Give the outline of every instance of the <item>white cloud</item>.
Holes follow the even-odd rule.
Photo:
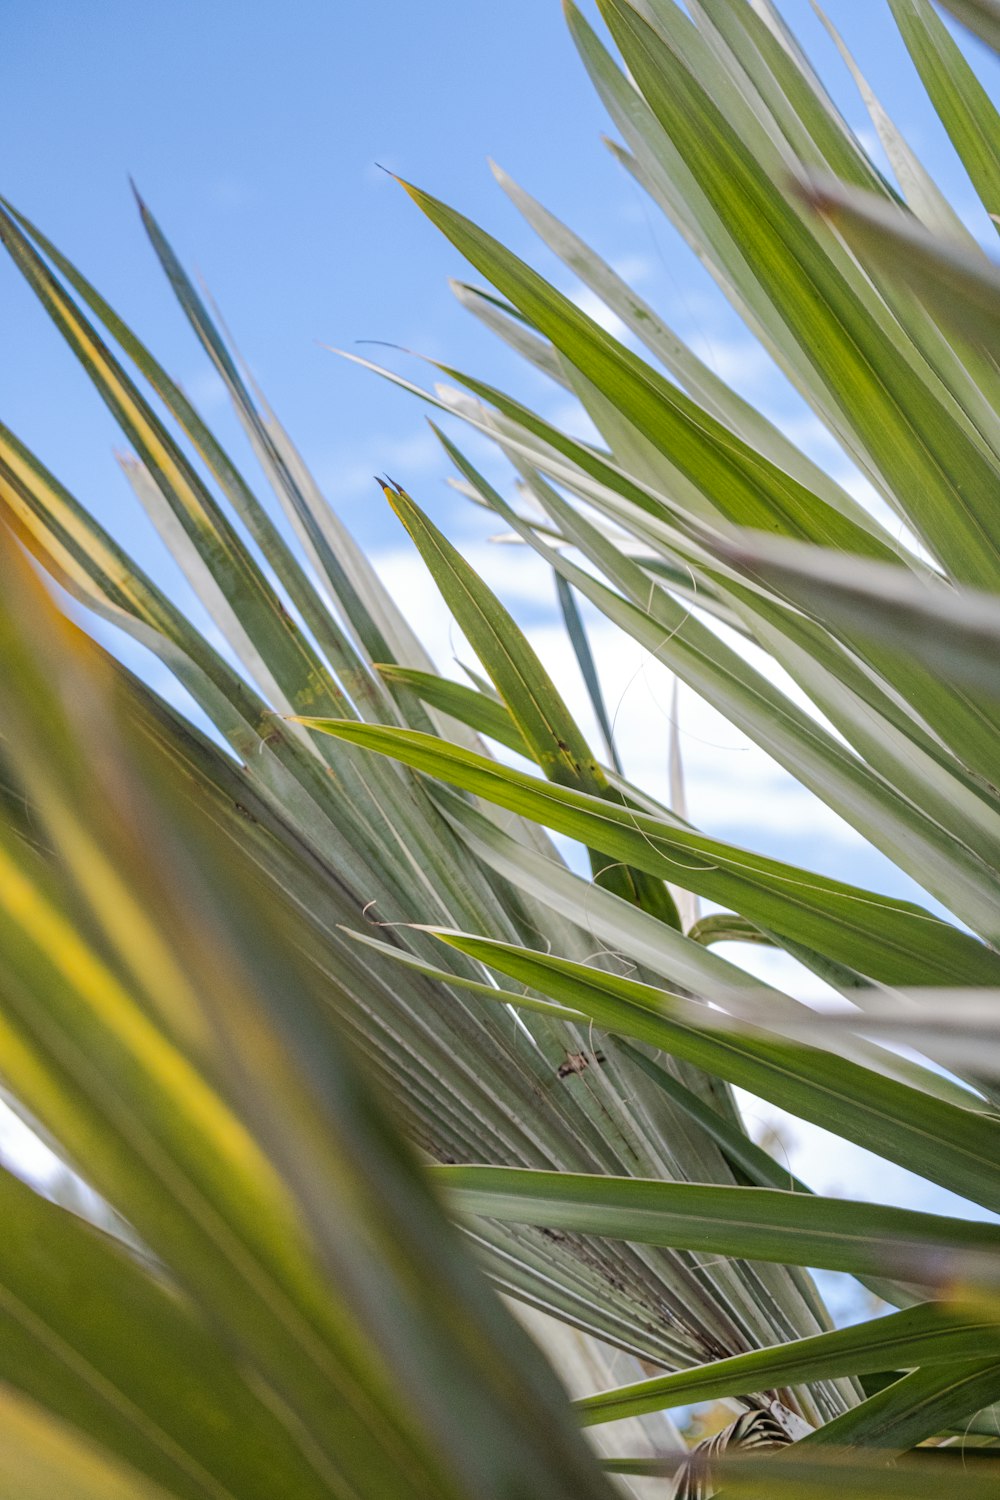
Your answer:
[[[740,1105],[750,1133],[756,1139],[769,1138],[771,1153],[786,1161],[791,1172],[820,1194],[888,1204],[937,1213],[952,1213],[968,1218],[993,1218],[987,1210],[927,1181],[857,1145],[843,1139],[751,1095],[738,1091]],[[774,1151],[774,1137],[780,1141],[779,1151]]]
[[[707,703],[682,686],[679,703],[680,739],[685,771],[690,819],[712,835],[765,846],[775,835],[860,843],[860,836]],[[588,619],[590,641],[628,774],[652,794],[669,802],[669,757],[672,674],[617,628],[600,618]],[[528,637],[594,745],[601,741],[571,645],[557,615],[553,580],[548,566],[527,548],[478,542],[461,546],[464,556],[516,615]],[[464,680],[455,658],[475,663],[470,649],[417,555],[402,548],[374,555],[375,567],[417,628],[442,673]],[[790,684],[789,693],[802,703],[805,697]],[[754,664],[767,660],[758,652]]]
[[[623,342],[628,342],[632,336],[618,315],[611,311],[600,297],[588,287],[581,287],[568,292],[570,300],[584,313],[615,338]]]
[[[451,617],[430,575],[414,550],[402,546],[375,553],[372,560],[384,583],[419,631],[422,640],[442,670],[446,670],[450,639],[457,638],[456,628],[448,629]],[[462,556],[520,618],[524,607],[552,609],[556,603],[551,571],[541,558],[526,546],[478,542],[460,542]]]
[[[618,276],[631,285],[637,285],[651,278],[656,268],[653,261],[647,256],[635,253],[631,253],[611,261],[612,268]]]
[[[547,421],[567,435],[589,443],[601,444],[603,440],[596,426],[583,407],[575,398],[562,401],[544,414]]]
[[[636,347],[638,342],[631,331],[617,314],[610,309],[598,293],[579,281],[561,288],[564,294],[583,312],[616,339],[630,347]],[[653,263],[649,258],[639,254],[627,254],[610,263],[612,268],[620,278],[630,285],[635,285],[649,279],[654,269]]]
[[[773,381],[776,385],[780,377],[766,351],[751,337],[716,337],[703,333],[696,333],[686,338],[689,346],[718,376],[734,386],[754,384],[754,400],[760,402],[763,398],[759,382]]]
[[[826,461],[833,455],[843,456],[843,450],[837,440],[824,423],[815,413],[809,410],[805,410],[794,416],[786,416],[775,420],[783,434],[805,452],[814,457],[822,456]]]
[[[891,175],[891,167],[878,134],[872,125],[864,124],[854,129],[854,134],[862,148],[874,164],[883,172]]]
[[[796,833],[804,837],[855,840],[858,835],[705,701],[682,685],[679,697],[678,726],[686,782],[689,817],[707,832],[752,843],[772,836]],[[616,685],[608,704],[631,776],[661,799],[669,800],[668,758],[671,729],[672,673],[607,623],[595,624],[591,638],[604,683]],[[803,695],[790,684],[790,695],[802,702]]]

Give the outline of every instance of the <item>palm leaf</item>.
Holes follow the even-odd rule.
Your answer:
[[[570,4],[569,30],[623,140],[615,157],[653,197],[805,401],[890,509],[884,524],[694,355],[670,325],[567,226],[499,171],[499,181],[544,243],[645,346],[647,361],[485,231],[420,188],[406,190],[490,285],[455,287],[461,303],[587,412],[600,436],[582,442],[488,379],[441,363],[437,390],[390,378],[498,445],[526,501],[513,506],[442,432],[464,492],[548,564],[611,766],[600,765],[527,635],[400,483],[386,489],[488,677],[446,681],[320,491],[145,203],[141,218],[186,320],[222,380],[288,526],[279,523],[149,349],[33,223],[0,205],[0,238],[124,431],[131,485],[226,645],[219,650],[13,435],[0,428],[0,508],[34,559],[80,603],[155,651],[213,726],[208,736],[73,633],[61,635],[12,556],[4,560],[0,832],[4,1085],[17,1106],[101,1195],[114,1240],[1,1180],[13,1231],[0,1263],[6,1296],[1,1425],[29,1492],[203,1495],[606,1494],[551,1377],[471,1265],[469,1241],[500,1288],[669,1371],[583,1401],[580,1419],[712,1394],[748,1409],[707,1452],[605,1457],[619,1475],[669,1474],[693,1493],[985,1492],[977,1474],[904,1449],[963,1430],[996,1400],[996,1225],[815,1195],[747,1137],[734,1089],[744,1088],[995,1211],[997,1055],[990,1028],[997,978],[1000,807],[995,655],[1000,447],[995,271],[834,34],[894,170],[893,183],[869,159],[769,0],[599,0],[619,62]],[[675,772],[672,811],[622,774],[578,597],[716,708],[937,900],[933,910],[738,847],[691,826]],[[901,36],[988,213],[997,206],[996,112],[965,54],[926,0],[892,0]],[[750,939],[781,947],[845,995],[836,1015],[819,1014],[706,947]],[[866,1280],[906,1311],[835,1332],[805,1266],[835,1267]],[[361,1075],[368,1069],[436,1173],[465,1234],[453,1232]],[[999,39],[992,0],[947,7],[989,41]],[[721,906],[683,933],[668,889]],[[591,881],[554,851],[547,829],[593,853]],[[548,1332],[553,1349],[582,1348],[611,1384],[609,1349]],[[139,1369],[129,1336],[155,1328],[163,1359]],[[533,761],[541,777],[485,755],[480,735]],[[736,1449],[780,1432],[782,1450],[750,1465]],[[52,1246],[80,1269],[69,1287],[53,1271]]]

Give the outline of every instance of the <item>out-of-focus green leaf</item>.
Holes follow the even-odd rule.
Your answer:
[[[729,1003],[741,1019],[725,1023],[738,1030],[743,1024],[773,1028],[787,1038],[838,1051],[860,1032],[889,1046],[915,1049],[943,1068],[950,1068],[982,1081],[1000,1078],[1000,1041],[997,1037],[996,1020],[1000,1007],[1000,992],[992,989],[944,990],[935,989],[898,991],[888,995],[870,994],[864,998],[864,1009],[812,1011],[805,1007],[792,1014],[779,996],[777,1001],[764,993],[757,999],[748,995]],[[966,1090],[951,1100],[971,1109],[992,1110]],[[878,1071],[880,1064],[873,1053],[867,1053],[868,1060]]]
[[[535,1352],[485,1286],[360,1077],[353,1056],[321,1018],[331,991],[300,954],[296,927],[273,906],[263,906],[244,866],[224,857],[183,803],[161,753],[139,753],[123,730],[113,675],[55,613],[8,539],[1,550],[0,689],[8,747],[51,843],[49,857],[14,860],[5,835],[2,878],[4,1071],[8,1081],[172,1273],[314,1470],[320,1493],[458,1495],[526,1491],[606,1494],[605,1487],[559,1406],[557,1388]],[[553,1417],[539,1440],[538,1402],[552,1398]],[[512,1349],[523,1376],[508,1384]],[[464,1339],[470,1323],[478,1328],[475,1348]],[[133,1357],[150,1357],[137,1335]]]
[[[881,267],[911,289],[937,318],[970,343],[981,347],[987,355],[995,356],[1000,345],[1000,270],[980,251],[931,233],[912,217],[870,195],[860,194],[827,179],[811,178],[800,187],[806,201],[832,221],[864,264]]]
[[[1000,1477],[1000,1466],[989,1457],[953,1462],[943,1455],[922,1453],[899,1459],[892,1465],[856,1452],[808,1453],[795,1446],[780,1455],[780,1462],[771,1461],[770,1454],[756,1459],[736,1454],[719,1459],[715,1476],[735,1500],[840,1500],[848,1494],[854,1500],[939,1500],[944,1493],[958,1500],[993,1500]]]
[[[932,231],[948,234],[974,245],[972,236],[886,112],[828,16],[816,7],[819,16],[841,54],[855,82],[906,202],[914,214]]]
[[[1000,603],[995,595],[951,588],[943,581],[920,578],[907,569],[816,548],[808,548],[746,532],[731,544],[731,555],[754,574],[775,584],[800,606],[825,623],[879,640],[880,645],[923,661],[946,681],[963,683],[978,692],[1000,697],[1000,669],[996,663],[1000,640]]]
[[[121,1463],[28,1400],[8,1388],[0,1387],[0,1494],[25,1500],[117,1500],[176,1500],[176,1494],[144,1478],[127,1464]]]
[[[1000,3],[996,0],[941,0],[942,6],[946,9],[996,51],[1000,51]]]
[[[185,1500],[221,1500],[232,1495],[262,1500],[279,1492],[297,1500],[321,1500],[330,1493],[270,1406],[243,1378],[228,1352],[201,1321],[186,1297],[117,1242],[47,1201],[4,1171],[0,1171],[4,1231],[0,1244],[0,1378]]]

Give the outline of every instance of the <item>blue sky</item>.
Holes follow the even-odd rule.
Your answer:
[[[136,6],[125,0],[7,0],[0,72],[0,115],[6,147],[1,189],[81,264],[196,394],[211,400],[200,357],[159,275],[134,213],[126,178],[133,175],[183,258],[207,279],[262,383],[362,540],[376,546],[392,534],[365,477],[377,468],[399,473],[439,515],[454,509],[431,462],[417,405],[333,359],[317,341],[349,346],[364,338],[388,339],[507,379],[513,364],[452,300],[446,282],[462,263],[375,163],[397,170],[457,205],[550,271],[555,268],[498,190],[485,164],[490,155],[613,260],[641,267],[643,292],[711,352],[711,346],[778,410],[784,398],[747,345],[733,349],[738,330],[712,289],[598,141],[606,121],[567,35],[558,0],[510,0],[502,8],[465,0],[357,5],[340,0],[176,0],[169,6]],[[110,462],[113,426],[12,269],[0,268],[6,356],[0,375],[0,412],[82,496],[124,525],[132,508]],[[929,116],[887,8],[878,0],[831,0],[830,10],[878,91],[932,168],[948,174],[961,204],[973,201],[939,129]],[[808,3],[792,0],[784,11],[806,40],[853,122],[867,120]]]
[[[357,5],[335,0],[177,0],[169,6],[135,6],[124,0],[8,0],[0,76],[0,117],[7,146],[1,189],[82,266],[227,434],[232,430],[218,388],[170,295],[138,222],[126,179],[132,173],[185,263],[205,277],[259,380],[334,502],[367,547],[397,560],[402,536],[369,477],[376,469],[396,476],[461,542],[484,538],[489,525],[444,486],[446,473],[418,403],[321,348],[380,338],[435,355],[540,401],[550,394],[456,304],[446,283],[464,264],[376,163],[405,174],[485,224],[567,290],[571,283],[498,190],[485,162],[491,156],[624,271],[718,369],[813,445],[817,456],[843,473],[843,461],[773,371],[692,258],[599,142],[607,121],[572,46],[557,0],[511,0],[501,8],[465,0]],[[0,368],[0,415],[162,578],[174,579],[112,459],[117,429],[13,268],[0,263],[6,358]],[[897,122],[965,209],[973,211],[973,195],[923,97],[886,5],[870,0],[831,0],[831,14]],[[853,124],[871,133],[852,85],[806,0],[784,6]],[[490,572],[524,618],[545,623],[552,590],[508,553]],[[810,856],[830,870],[843,868],[847,847],[822,838]],[[777,851],[808,859],[774,822],[760,833]],[[891,878],[865,857],[859,879]],[[418,379],[425,374],[415,361],[395,360]]]
[[[447,360],[538,401],[553,397],[456,304],[446,283],[464,264],[377,163],[411,177],[491,229],[567,290],[572,284],[503,197],[486,166],[491,156],[626,273],[703,355],[843,475],[843,461],[726,307],[714,286],[599,141],[608,123],[573,48],[557,0],[511,0],[502,8],[466,0],[357,5],[335,0],[177,0],[169,6],[135,6],[126,0],[8,0],[0,68],[0,119],[7,148],[0,188],[83,267],[227,435],[233,432],[220,392],[165,284],[138,221],[126,179],[133,175],[183,260],[205,278],[265,391],[295,437],[335,506],[427,617],[433,645],[450,652],[447,628],[406,559],[402,535],[369,477],[378,469],[401,480],[458,541],[471,545],[519,616],[543,630],[552,618],[550,581],[516,553],[483,547],[489,522],[454,495],[418,403],[321,348],[383,338]],[[0,415],[163,581],[177,583],[111,457],[119,438],[111,419],[13,267],[0,263],[6,358],[0,368]],[[870,884],[901,889],[898,876],[785,786],[784,814],[747,818],[775,789],[766,775],[747,775],[750,758],[697,712],[685,728],[696,809],[717,832]],[[976,213],[973,193],[925,99],[885,4],[877,0],[831,0],[830,12],[884,103],[963,212]],[[856,129],[872,134],[855,89],[806,0],[788,0],[784,9]],[[421,365],[395,356],[395,364],[421,380]],[[696,803],[701,771],[707,795]]]

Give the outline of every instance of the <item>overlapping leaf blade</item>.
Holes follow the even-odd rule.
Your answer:
[[[936,1303],[927,1303],[870,1323],[841,1329],[795,1344],[739,1356],[696,1370],[688,1370],[599,1393],[576,1402],[576,1409],[586,1424],[616,1421],[629,1416],[696,1401],[713,1400],[777,1388],[818,1374],[864,1374],[962,1361],[980,1361],[998,1335],[996,1327],[952,1312]]]
[[[177,671],[245,764],[237,766],[132,683],[128,710],[189,779],[188,796],[305,917],[298,939],[345,1024],[394,1092],[410,1132],[436,1156],[494,1165],[448,1169],[480,1193],[473,1233],[500,1285],[673,1367],[699,1361],[710,1384],[753,1369],[795,1377],[794,1352],[825,1320],[805,1277],[732,1259],[740,1255],[883,1274],[894,1248],[932,1286],[964,1266],[979,1283],[995,1283],[995,1228],[900,1220],[887,1211],[778,1190],[776,1164],[744,1138],[728,1084],[741,1084],[996,1208],[994,1086],[966,1036],[957,1052],[916,1002],[878,987],[997,983],[998,787],[990,603],[949,586],[998,587],[995,491],[1000,465],[993,272],[858,75],[910,208],[956,238],[942,247],[921,230],[854,138],[769,1],[601,0],[625,73],[570,5],[570,28],[629,149],[618,156],[658,200],[805,398],[931,556],[908,550],[708,370],[598,256],[517,187],[504,184],[548,243],[658,356],[679,390],[467,219],[413,188],[416,200],[497,289],[461,289],[461,299],[515,349],[578,396],[608,448],[575,440],[483,380],[446,369],[472,396],[440,390],[435,403],[497,440],[546,514],[519,515],[448,445],[470,492],[554,567],[565,604],[574,588],[701,691],[985,939],[918,908],[708,839],[595,761],[513,622],[401,490],[392,487],[464,626],[503,700],[442,680],[322,499],[295,449],[244,373],[147,209],[145,224],[185,312],[222,378],[335,617],[232,463],[155,361],[94,290],[26,220],[4,217],[4,239],[138,447],[135,486],[255,684],[242,682],[13,438],[3,437],[0,498],[33,553],[90,606],[124,624]],[[778,940],[871,1011],[873,1025],[816,1017],[775,991],[751,997],[752,981],[642,908],[585,882],[553,858],[543,826],[727,908],[726,933]],[[810,1364],[790,1398],[826,1438],[899,1450],[964,1420],[996,1391],[996,1369],[964,1344],[856,1406],[858,1390],[829,1380],[875,1367],[877,1330],[847,1334],[848,1364]],[[989,210],[995,170],[995,110],[925,0],[892,6],[907,44]],[[166,971],[141,996],[193,1078],[243,1106],[240,1040],[225,1057]],[[277,590],[206,485],[31,248],[33,240],[161,395],[278,578]],[[297,1143],[322,1144],[319,1123],[290,1104],[263,1132],[321,1245],[331,1225],[313,1184],[294,1169]],[[831,226],[787,188],[802,164],[874,195]],[[60,898],[36,849],[8,883],[55,935]],[[532,756],[553,779],[547,784],[483,757],[473,730]],[[928,1058],[967,1069],[968,1086],[874,1044],[870,1035],[925,1041]],[[592,953],[595,940],[713,1006],[616,977],[617,955]],[[143,970],[116,926],[101,982],[127,987]],[[311,1409],[274,1324],[257,1357]],[[815,1468],[786,1468],[803,1494],[828,1492],[835,1472],[817,1447]],[[325,1029],[306,1004],[290,1043],[317,1062]],[[370,900],[389,927],[359,946],[343,934]],[[548,1240],[525,1220],[516,1183],[564,1228]],[[58,1104],[57,1074],[25,1070],[25,1098]],[[478,932],[435,956],[427,924]],[[811,701],[804,711],[768,679],[777,664]],[[989,34],[992,7],[950,6]],[[53,1005],[67,978],[84,1001],[87,986],[57,969],[48,974]],[[770,658],[756,677],[742,654],[749,640]],[[231,1300],[243,1339],[265,1333]],[[514,975],[530,993],[497,988],[490,969]],[[27,974],[35,957],[12,943],[12,969]],[[779,1459],[767,1465],[769,1494],[784,1488]],[[653,1199],[667,1207],[646,1249]],[[731,522],[768,532],[764,540],[732,534]],[[577,615],[565,612],[585,674]],[[107,927],[108,893],[91,916]],[[878,586],[893,585],[880,618]]]
[[[490,1428],[513,1395],[506,1364],[462,1345],[460,1300],[478,1298],[480,1336],[492,1319],[501,1344],[519,1338],[441,1217],[410,1158],[356,1076],[354,1061],[329,1027],[317,1029],[324,1002],[280,912],[265,927],[244,869],[223,861],[184,815],[161,757],[148,756],[144,783],[119,732],[113,680],[52,615],[8,540],[3,549],[3,702],[15,763],[51,840],[50,858],[6,862],[3,886],[5,1072],[17,1090],[179,1281],[230,1358],[235,1354],[313,1475],[313,1494],[460,1494],[519,1485],[606,1491],[567,1422],[560,1417],[568,1447],[552,1468],[550,1429],[541,1448],[527,1426],[506,1448],[509,1478],[499,1472]],[[521,1335],[527,1380],[551,1379]],[[112,815],[111,786],[131,812],[127,824]],[[146,1359],[140,1338],[133,1338],[133,1357]]]
[[[918,906],[855,888],[710,839],[690,829],[551,784],[414,731],[342,721],[310,719],[310,727],[398,759],[556,830],[713,900],[733,905],[766,927],[860,967],[873,978],[889,985],[935,983],[935,976],[961,977],[968,984],[988,984],[997,973],[997,959],[991,950]]]
[[[747,1257],[805,1264],[864,1274],[878,1273],[894,1262],[914,1277],[931,1283],[972,1262],[980,1251],[988,1268],[999,1244],[996,1226],[846,1200],[740,1187],[729,1188],[535,1172],[495,1167],[444,1166],[433,1169],[461,1213],[547,1224],[551,1228],[726,1254],[736,1250]]]
[[[247,655],[263,693],[259,697],[144,581],[136,594],[129,565],[86,514],[12,439],[8,451],[19,456],[7,495],[11,517],[42,562],[70,580],[88,605],[113,614],[178,671],[245,763],[235,768],[171,716],[152,708],[155,737],[213,787],[207,803],[213,818],[275,876],[316,929],[313,957],[327,975],[348,965],[345,1012],[355,1037],[391,1086],[417,1139],[445,1158],[510,1160],[634,1170],[669,1167],[680,1175],[728,1179],[728,1160],[709,1137],[692,1133],[684,1117],[623,1053],[611,1067],[555,1089],[560,1067],[586,1045],[576,1027],[542,1014],[530,1023],[536,1046],[525,1050],[502,1014],[416,977],[388,981],[380,959],[348,958],[329,903],[335,888],[336,919],[352,924],[375,884],[380,920],[439,915],[522,938],[537,931],[537,915],[516,891],[468,859],[418,785],[348,754],[322,755],[343,781],[343,795],[300,735],[272,713],[289,702],[269,676],[260,681],[260,657]],[[810,1331],[815,1313],[775,1271],[762,1301],[757,1273],[724,1264],[694,1273],[683,1258],[614,1248],[582,1259],[571,1239],[544,1252],[541,1235],[499,1227],[488,1235],[490,1262],[501,1283],[628,1346],[675,1363],[705,1346],[688,1323],[665,1324],[651,1311],[664,1303],[697,1311],[711,1337],[738,1346],[742,1341]],[[312,632],[337,670],[325,676],[327,691],[349,686],[341,706],[373,713],[388,701],[368,692],[373,663],[350,655],[342,634]],[[58,266],[145,373],[186,429],[190,416],[163,373],[85,280],[59,256]],[[247,492],[233,482],[225,460],[194,421],[189,435],[266,552],[269,544]],[[590,949],[588,933],[553,907],[546,918],[552,943],[582,955]],[[269,416],[264,421],[289,484],[306,485],[280,430]],[[255,653],[254,636],[239,589],[231,596],[246,646]],[[529,823],[518,837],[540,852],[548,847]],[[79,327],[73,309],[53,294],[62,318]],[[23,245],[17,242],[39,285],[49,285]],[[200,551],[194,576],[214,589]],[[276,570],[295,601],[296,576]],[[410,928],[400,941],[421,948],[422,936]],[[260,448],[264,441],[252,412],[244,411]],[[708,1081],[700,1086],[724,1100],[725,1087]],[[549,1275],[553,1255],[561,1266],[558,1285]],[[176,274],[168,246],[157,246]]]

